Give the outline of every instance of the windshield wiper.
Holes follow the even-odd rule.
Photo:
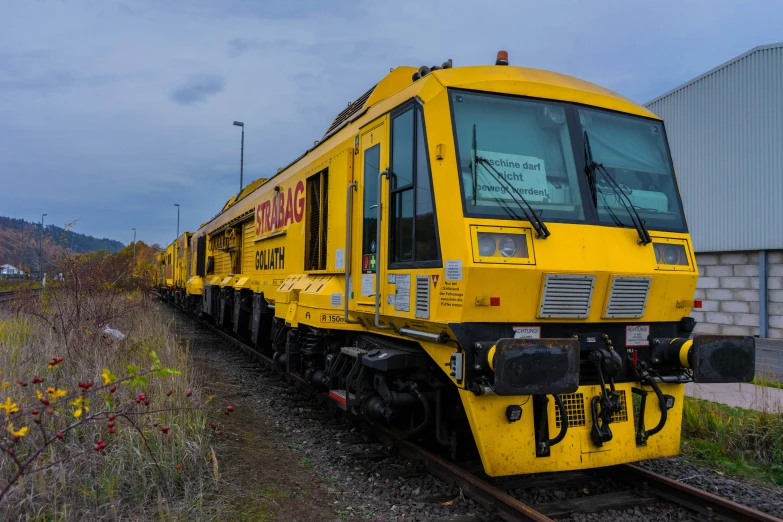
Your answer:
[[[515,189],[511,183],[502,176],[488,160],[477,155],[475,157],[476,163],[484,166],[487,172],[501,185],[505,184],[507,190],[516,204],[531,224],[535,230],[537,239],[545,239],[551,235],[544,222],[541,220],[536,212],[525,198]],[[516,199],[518,197],[522,202]]]
[[[615,194],[629,215],[636,230],[639,236],[638,244],[644,246],[652,242],[650,235],[635,207],[626,194],[605,168],[603,164],[596,163],[593,159],[588,136],[587,131],[584,132],[585,150],[585,160],[586,162],[585,171],[587,175],[593,197],[594,204],[598,207],[597,198],[597,194],[598,190],[596,172],[601,172],[609,187]]]

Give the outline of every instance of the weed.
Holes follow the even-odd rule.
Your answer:
[[[686,398],[683,410],[683,454],[691,460],[711,463],[729,473],[751,476],[763,481],[783,486],[783,417],[778,413],[764,412],[731,407],[694,398]]]
[[[310,458],[306,457],[302,457],[299,462],[299,467],[312,468],[313,464]]]
[[[336,513],[338,517],[342,520],[347,520],[348,518],[348,511],[346,510],[337,510]]]
[[[366,508],[364,509],[363,510],[363,515],[366,516],[372,516],[374,513],[374,511],[370,509]]]

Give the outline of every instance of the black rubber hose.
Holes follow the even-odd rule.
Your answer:
[[[561,418],[561,426],[560,430],[558,434],[554,439],[550,439],[548,443],[549,447],[553,446],[561,442],[564,438],[568,429],[569,425],[569,421],[566,409],[564,404],[559,394],[553,394],[554,399],[559,409]]]
[[[422,394],[414,387],[412,390],[412,392],[419,400],[422,404],[424,408],[424,413],[425,417],[422,423],[410,430],[407,435],[410,436],[414,435],[420,432],[424,429],[431,419],[431,411],[429,403],[424,395]]]
[[[665,399],[660,389],[652,376],[648,376],[645,380],[645,383],[652,387],[654,392],[658,398],[661,415],[659,422],[654,428],[646,431],[647,437],[654,435],[662,430],[667,420],[667,408]]]

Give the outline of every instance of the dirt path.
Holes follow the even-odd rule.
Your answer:
[[[252,370],[253,363],[241,354],[223,346],[224,342],[187,316],[175,314],[175,331],[190,347],[196,371],[196,377],[206,395],[213,395],[211,403],[232,405],[235,413],[220,416],[215,447],[217,478],[213,489],[205,494],[202,512],[205,520],[246,521],[340,520],[329,502],[326,485],[312,470],[311,465],[285,446],[277,442],[275,429],[259,413],[260,396],[255,392],[258,382],[250,386],[240,376]],[[211,465],[215,477],[215,461]]]

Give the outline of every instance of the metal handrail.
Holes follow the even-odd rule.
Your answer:
[[[352,257],[351,253],[352,237],[352,218],[353,192],[358,190],[358,184],[354,182],[348,185],[346,200],[346,243],[344,251],[345,281],[345,286],[343,299],[344,301],[344,322],[350,324],[361,324],[361,320],[353,320],[349,318],[349,301],[350,295],[349,290],[351,286],[351,263]]]
[[[379,313],[381,292],[380,291],[380,268],[381,264],[380,260],[381,242],[382,192],[382,177],[389,178],[389,170],[384,170],[378,174],[378,194],[376,240],[376,257],[375,280],[375,327],[379,329],[393,329],[392,325],[381,325],[379,321]]]

